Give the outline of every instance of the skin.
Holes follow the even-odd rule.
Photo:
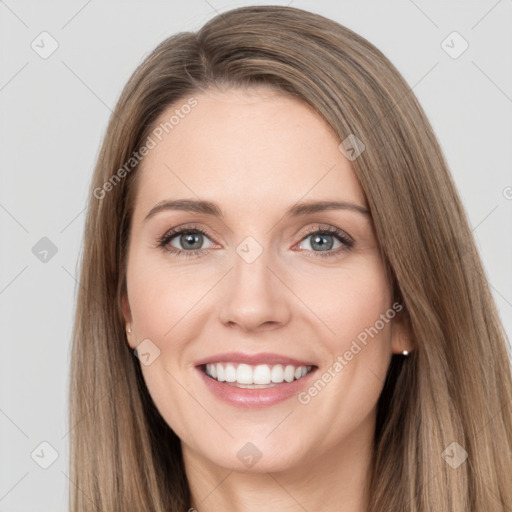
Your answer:
[[[145,381],[159,412],[181,440],[193,506],[201,512],[218,510],[233,511],[302,510],[357,512],[366,510],[366,491],[378,400],[392,354],[413,348],[401,314],[390,320],[306,406],[293,397],[264,409],[240,409],[219,400],[207,389],[194,366],[199,359],[227,351],[272,352],[315,362],[320,375],[331,367],[337,356],[343,356],[357,336],[392,308],[393,300],[371,218],[351,210],[329,210],[295,218],[284,218],[285,210],[299,201],[341,200],[368,208],[367,201],[349,161],[338,148],[340,140],[318,114],[298,100],[261,88],[238,90],[229,88],[194,95],[198,103],[143,160],[130,237],[127,271],[127,296],[122,301],[131,349],[148,338],[161,353],[149,366],[141,365]],[[172,227],[192,225],[207,230],[199,255],[183,258],[157,246],[157,240]],[[145,216],[159,201],[180,198],[216,201],[226,215],[221,219],[201,213],[165,210],[144,221]],[[334,236],[330,258],[313,244],[318,227],[337,227],[352,237],[354,247],[335,253],[345,245]],[[235,250],[248,235],[260,243],[263,253],[249,264]],[[238,451],[249,441],[263,454],[258,462],[248,469],[237,457]],[[186,251],[178,234],[167,246]],[[179,105],[172,105],[159,119],[165,122]]]

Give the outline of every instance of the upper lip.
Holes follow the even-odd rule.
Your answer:
[[[221,362],[243,363],[251,365],[265,364],[269,365],[278,364],[289,364],[295,366],[316,366],[311,361],[300,360],[283,355],[272,353],[260,353],[250,354],[238,352],[227,352],[207,357],[195,362],[196,366]]]

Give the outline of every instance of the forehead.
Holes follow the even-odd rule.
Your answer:
[[[194,102],[188,96],[166,109],[154,125],[161,128],[158,137],[152,136],[157,145],[143,158],[136,202],[136,210],[142,216],[157,202],[171,198],[198,197],[231,206],[235,210],[285,208],[300,200],[345,200],[367,206],[366,199],[349,161],[338,149],[340,141],[329,125],[308,105],[294,98],[266,89],[226,89],[192,95]],[[194,105],[191,109],[183,105]]]

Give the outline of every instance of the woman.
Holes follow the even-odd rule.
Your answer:
[[[472,238],[468,222],[435,136],[413,93],[391,63],[371,43],[333,21],[297,8],[266,6],[235,9],[215,17],[196,33],[179,33],[160,44],[136,70],[123,91],[108,127],[91,186],[73,343],[71,394],[71,510],[139,511],[236,510],[416,511],[504,511],[512,508],[512,381],[505,337]]]

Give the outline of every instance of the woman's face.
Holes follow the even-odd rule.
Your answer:
[[[187,99],[167,109],[156,124],[168,122],[173,114],[178,116],[152,136],[156,146],[144,157],[132,222],[127,269],[127,299],[123,304],[126,322],[133,331],[127,336],[131,349],[138,348],[145,383],[161,415],[181,439],[185,457],[235,470],[276,471],[311,463],[319,458],[361,453],[361,446],[369,446],[374,431],[376,406],[392,353],[409,348],[395,307],[364,194],[346,156],[338,148],[340,142],[319,115],[298,100],[259,88],[249,92],[230,89],[194,95],[193,108],[182,108]]]

